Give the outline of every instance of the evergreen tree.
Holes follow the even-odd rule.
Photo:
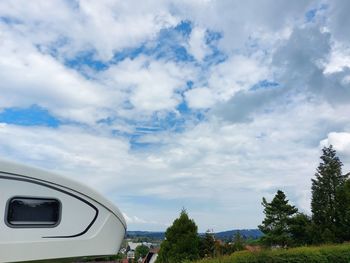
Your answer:
[[[302,213],[297,213],[292,219],[291,217],[290,226],[290,231],[292,239],[293,245],[294,246],[302,246],[313,243],[313,237],[312,230],[313,230],[312,226],[312,222],[310,217]]]
[[[339,209],[341,205],[338,195],[340,189],[344,184],[347,176],[343,176],[341,171],[342,163],[336,155],[336,153],[331,144],[329,147],[325,147],[322,149],[323,155],[320,157],[322,161],[318,167],[315,175],[316,179],[312,179],[312,198],[311,202],[312,218],[316,232],[316,243],[327,242],[331,242],[340,241],[339,238],[341,236],[340,217],[341,217]]]
[[[165,235],[165,239],[162,243],[160,249],[157,260],[158,263],[178,263],[187,260],[195,260],[199,258],[199,239],[197,231],[197,226],[193,219],[189,219],[187,212],[183,209],[180,214],[179,218],[175,219],[172,225],[166,231]]]
[[[260,226],[259,224],[259,229],[265,234],[262,239],[263,243],[270,246],[274,245],[278,245],[284,247],[292,244],[292,238],[290,228],[292,217],[296,214],[298,210],[293,206],[289,204],[284,193],[279,189],[273,199],[269,204],[264,197],[262,203],[264,210],[265,218]]]
[[[205,234],[200,240],[200,257],[203,258],[208,257],[212,257],[214,256],[215,248],[215,239],[213,234],[208,230]]]
[[[341,234],[342,241],[350,241],[350,180],[346,180],[346,181],[342,187],[340,187],[337,193],[338,207],[340,216],[339,221],[339,231]]]
[[[233,243],[234,251],[240,251],[244,249],[244,245],[245,241],[243,237],[239,231],[237,231],[234,235],[233,239]]]

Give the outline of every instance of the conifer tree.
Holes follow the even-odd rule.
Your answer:
[[[340,187],[337,193],[338,207],[339,212],[340,216],[339,221],[339,232],[341,237],[341,241],[350,241],[350,180],[346,180],[346,181],[342,187]]]
[[[341,171],[342,163],[336,155],[336,153],[331,144],[329,147],[325,147],[322,149],[323,155],[320,157],[322,161],[318,167],[315,175],[316,179],[312,179],[312,198],[311,202],[312,220],[315,227],[316,238],[316,242],[320,243],[323,242],[331,242],[342,241],[338,239],[341,235],[340,219],[341,215],[339,210],[342,200],[339,199],[338,194],[339,191],[346,181],[346,176],[343,176]]]
[[[233,239],[233,243],[234,251],[239,251],[244,249],[244,244],[245,240],[244,239],[240,232],[241,231],[238,231],[234,234]]]
[[[157,259],[157,263],[178,263],[182,262],[186,260],[195,260],[199,258],[199,240],[197,226],[193,219],[189,219],[188,215],[185,209],[183,209],[180,214],[179,218],[175,219],[172,225],[166,230],[165,235],[166,239],[162,242],[159,253]]]
[[[214,256],[215,248],[215,241],[214,234],[212,233],[208,230],[205,234],[200,240],[200,256],[201,258],[212,257]]]
[[[262,240],[265,244],[270,246],[277,245],[284,247],[289,245],[292,243],[292,239],[290,229],[291,222],[292,218],[297,212],[297,208],[289,204],[284,193],[279,189],[273,199],[269,204],[264,197],[262,203],[264,210],[265,218],[259,228],[265,235],[263,236]]]
[[[312,229],[313,231],[312,225],[311,218],[305,214],[301,213],[297,213],[292,219],[291,217],[290,229],[289,227],[293,242],[293,246],[300,246],[307,245],[313,243],[313,236]]]

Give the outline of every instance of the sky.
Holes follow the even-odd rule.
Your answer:
[[[184,207],[199,226],[199,231],[256,228],[263,218],[262,196],[271,200],[278,189],[283,190],[290,202],[302,212],[310,214],[311,181],[318,165],[322,147],[332,144],[343,163],[343,173],[350,172],[350,15],[350,0],[289,1],[285,0],[185,0],[172,1],[58,0],[3,0],[0,6],[0,158],[45,169],[87,184],[104,195],[119,207],[127,221],[129,230],[165,231]]]

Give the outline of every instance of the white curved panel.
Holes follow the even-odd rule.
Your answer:
[[[36,241],[40,238],[44,237],[61,236],[72,236],[83,232],[95,218],[96,212],[92,207],[71,195],[45,186],[34,183],[23,181],[4,179],[0,178],[0,211],[6,211],[6,202],[15,196],[30,197],[53,198],[58,199],[61,203],[61,220],[57,227],[33,228],[12,228],[4,224],[0,224],[0,228],[1,236],[0,243],[7,242],[30,241]]]
[[[125,234],[126,228],[125,221],[119,210],[89,188],[72,183],[67,179],[62,179],[45,172],[11,164],[3,166],[0,171],[0,209],[2,216],[0,223],[0,262],[11,262],[73,257],[101,255],[109,255],[117,253]],[[59,224],[54,227],[39,226],[31,228],[14,228],[6,224],[7,202],[13,197],[53,199],[59,200],[61,204],[61,216]],[[12,173],[18,169],[24,173]],[[26,175],[27,170],[32,172],[30,176]],[[35,177],[37,171],[41,176]],[[8,172],[6,168],[11,168]]]

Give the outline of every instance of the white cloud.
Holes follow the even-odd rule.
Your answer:
[[[328,22],[329,28],[332,33],[333,37],[337,40],[345,43],[349,46],[350,37],[349,39],[350,31],[350,30],[348,26],[350,22],[350,18],[347,14],[347,10],[349,10],[350,6],[350,5],[349,1],[343,0],[338,0],[336,1],[327,1],[328,6],[329,4]]]
[[[331,53],[329,59],[326,64],[325,66],[324,73],[327,74],[332,74],[338,72],[340,72],[347,68],[350,68],[350,49],[345,46],[341,45],[333,45]]]
[[[130,101],[137,111],[146,113],[150,113],[161,110],[173,110],[181,101],[181,97],[175,93],[185,89],[187,80],[192,77],[195,77],[195,72],[191,67],[167,61],[158,61],[150,60],[142,56],[133,60],[127,59],[109,68],[106,72],[102,73],[101,79],[109,86],[118,90],[123,90],[128,92]]]
[[[209,54],[210,50],[208,46],[206,44],[206,33],[205,29],[196,27],[192,29],[191,35],[189,41],[189,48],[188,46],[189,51],[197,60],[202,61],[205,57],[205,56]]]
[[[262,218],[262,208],[260,204],[262,196],[271,197],[278,188],[284,190],[291,201],[303,210],[309,211],[310,181],[315,171],[320,153],[319,142],[331,132],[348,124],[349,106],[338,106],[344,108],[333,108],[329,104],[318,101],[310,102],[304,98],[289,104],[280,104],[273,112],[256,114],[250,123],[230,123],[219,121],[214,118],[180,134],[165,133],[159,134],[149,134],[143,141],[161,142],[165,146],[144,152],[132,152],[127,138],[113,137],[100,133],[91,133],[81,128],[65,126],[56,129],[7,125],[2,125],[0,129],[0,155],[7,158],[39,166],[62,173],[92,186],[116,202],[123,212],[130,216],[129,229],[147,229],[158,230],[165,229],[164,222],[171,222],[184,205],[199,225],[202,232],[216,222],[218,230],[243,227],[256,227]],[[152,199],[158,202],[139,203],[143,199]],[[216,218],[203,216],[215,212]],[[228,215],[235,215],[233,222]],[[158,220],[153,221],[155,214]],[[122,197],[130,197],[129,201]]]
[[[327,70],[327,65],[331,56],[332,49],[331,32],[323,31],[318,27],[314,25],[294,29],[289,39],[284,42],[276,51],[273,57],[272,64],[275,68],[276,79],[287,91],[291,91],[308,93],[312,96],[321,97],[330,103],[335,104],[344,103],[348,103],[350,97],[349,86],[345,79],[349,73],[349,69],[344,67],[342,71],[336,71],[330,74]]]
[[[278,2],[271,0],[255,1],[251,0],[247,1],[243,4],[239,1],[196,1],[181,1],[175,8],[178,13],[181,17],[189,18],[195,22],[200,27],[223,33],[224,37],[220,42],[220,47],[229,53],[238,49],[242,49],[252,39],[257,39],[258,43],[261,37],[270,42],[269,45],[283,36],[282,32],[287,28],[303,22],[305,12],[312,6],[315,1],[298,1]]]
[[[96,50],[98,58],[104,60],[108,60],[112,58],[114,52],[124,48],[136,46],[147,40],[154,38],[159,30],[165,27],[172,26],[177,23],[177,19],[168,12],[164,5],[156,1],[145,3],[141,3],[137,1],[125,3],[116,1],[105,0],[96,2],[88,0],[72,2],[56,0],[52,1],[39,0],[34,4],[30,4],[26,1],[20,0],[14,1],[2,1],[0,5],[0,15],[19,22],[12,28],[16,31],[19,32],[34,43],[46,46],[50,46],[58,42],[58,50],[60,55],[65,56],[73,56],[77,53],[86,50]],[[137,8],[133,7],[137,4]],[[59,42],[63,42],[60,46]]]
[[[125,219],[128,224],[131,223],[131,224],[134,223],[139,223],[144,224],[148,223],[147,221],[136,216],[129,216],[125,213],[123,213],[123,215]]]
[[[146,226],[150,227],[148,226],[154,225],[159,227],[160,226],[167,227],[170,225],[167,223],[162,223],[155,220],[146,220],[138,217],[134,215],[135,216],[129,216],[125,213],[123,213],[123,215],[127,223],[127,224],[131,224],[136,225],[142,228],[142,227]]]
[[[196,195],[198,199],[211,197],[220,203],[219,207],[227,206],[237,198],[244,201],[259,212],[260,198],[264,195],[269,195],[279,188],[286,190],[291,197],[290,199],[302,209],[308,211],[309,207],[310,182],[317,166],[319,151],[318,144],[328,132],[346,124],[349,107],[342,109],[338,108],[334,109],[326,103],[315,102],[309,104],[306,99],[289,104],[276,105],[273,112],[256,114],[252,122],[234,124],[219,122],[213,120],[179,136],[169,138],[167,143],[175,146],[170,149],[166,149],[167,154],[160,158],[170,167],[178,171],[174,176],[182,181],[181,188],[171,189],[162,185],[150,190],[149,194],[166,195],[179,191],[176,196]],[[236,204],[234,209],[243,209],[243,205]],[[323,122],[328,123],[325,127]]]
[[[82,181],[96,173],[98,181],[98,169],[103,168],[104,171],[120,171],[121,163],[115,161],[117,158],[122,163],[129,149],[129,145],[126,140],[118,139],[114,139],[91,133],[75,127],[62,126],[58,129],[45,128],[41,127],[24,127],[12,125],[2,124],[0,128],[0,135],[3,141],[1,151],[2,158],[11,158],[26,162],[34,163],[47,168],[75,174]],[[107,152],[108,148],[113,154]],[[100,176],[104,177],[102,170]],[[15,152],[15,156],[10,154]]]
[[[103,117],[104,113],[100,110],[104,105],[108,104],[110,99],[101,91],[102,87],[98,84],[87,80],[76,72],[65,67],[52,57],[39,52],[29,43],[25,39],[4,30],[1,36],[0,57],[1,55],[0,68],[0,76],[1,80],[0,87],[2,94],[0,101],[0,108],[11,107],[27,107],[33,104],[38,104],[43,107],[47,108],[58,117],[85,122],[92,123],[97,119]],[[118,101],[118,97],[114,97],[114,101]]]
[[[204,87],[202,88],[191,89],[185,93],[185,97],[188,104],[191,108],[209,108],[213,105],[216,100],[215,96],[214,95],[210,89]]]
[[[317,27],[308,25],[301,28],[295,28],[287,39],[283,40],[273,54],[271,61],[265,59],[259,62],[264,64],[264,68],[260,68],[258,62],[253,63],[250,59],[244,68],[245,63],[236,63],[243,66],[242,74],[233,75],[226,71],[218,70],[214,73],[225,72],[220,74],[216,81],[212,81],[213,84],[222,82],[222,86],[230,86],[224,82],[232,83],[236,83],[236,92],[232,92],[231,98],[224,103],[216,105],[214,112],[217,115],[231,121],[250,121],[253,117],[255,113],[273,109],[280,103],[285,103],[292,98],[296,98],[301,94],[308,95],[310,100],[320,98],[334,105],[348,103],[350,96],[348,78],[349,74],[348,69],[343,67],[340,71],[328,69],[334,63],[328,61],[332,50],[331,36],[329,32],[324,32]],[[270,75],[280,86],[266,89],[262,86],[260,90],[248,91],[246,90],[259,80],[268,79]],[[225,94],[224,98],[229,98],[229,94]],[[269,70],[264,69],[269,67]]]
[[[320,146],[326,146],[333,145],[339,156],[344,165],[343,170],[343,174],[350,172],[350,133],[348,129],[346,132],[332,132],[328,134],[326,139],[325,139],[320,142]]]
[[[338,151],[342,154],[349,155],[350,158],[350,133],[348,132],[332,132],[328,134],[327,139],[326,139],[320,142],[322,146],[326,146],[333,145],[336,150]]]
[[[291,201],[305,211],[309,211],[310,181],[316,169],[321,145],[332,143],[348,167],[350,161],[349,144],[349,52],[345,13],[347,5],[346,1],[328,1],[329,7],[314,21],[306,22],[305,11],[320,6],[321,1],[231,1],[153,1],[145,3],[138,1],[38,1],[34,4],[23,1],[0,1],[0,66],[1,90],[0,107],[26,107],[36,103],[57,117],[85,123],[84,127],[62,125],[56,129],[1,124],[0,129],[0,156],[57,171],[89,184],[116,202],[125,214],[131,229],[138,228],[160,230],[177,215],[182,206],[186,206],[203,231],[216,224],[218,230],[243,227],[256,227],[262,217],[261,196],[272,197],[277,189],[283,189]],[[180,61],[171,56],[157,57],[145,54],[115,62],[103,71],[88,71],[87,77],[63,64],[65,59],[92,50],[96,52],[94,59],[109,61],[117,51],[143,44],[157,46],[158,33],[178,24],[181,20],[190,21],[193,28],[187,41],[185,36],[182,44],[197,61]],[[190,109],[210,108],[206,120],[195,126],[186,126],[182,132],[151,132],[139,138],[140,142],[162,146],[135,151],[129,137],[110,135],[116,129],[132,134],[135,127],[157,112],[162,116],[169,112],[179,113],[175,108],[185,99]],[[212,31],[221,33],[217,48],[226,59],[219,62],[203,60],[210,52],[205,42],[207,34]],[[277,81],[278,87],[251,88],[262,80]],[[98,119],[111,118],[111,124],[94,124]],[[189,79],[193,82],[192,89],[186,90]],[[135,123],[117,117],[126,117]]]
[[[211,92],[215,94],[215,98],[219,101],[225,101],[229,100],[232,96],[238,92],[247,90],[260,81],[268,78],[269,74],[268,70],[265,65],[261,63],[259,58],[252,58],[240,55],[236,55],[238,56],[233,56],[228,60],[212,67],[208,80],[208,85],[211,90]]]
[[[326,140],[322,141],[322,145],[327,146],[331,144],[332,145],[336,148],[335,149],[341,152],[348,152],[350,155],[350,133],[344,132],[333,132],[329,134]]]

